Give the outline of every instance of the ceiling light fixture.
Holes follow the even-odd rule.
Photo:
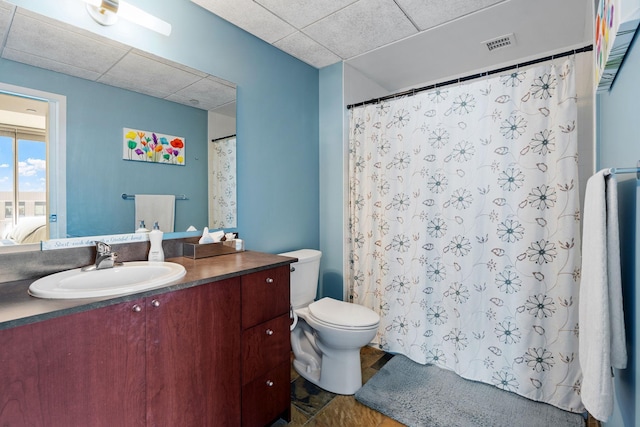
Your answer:
[[[145,27],[166,36],[170,35],[172,28],[170,24],[130,4],[124,1],[118,0],[83,0],[86,4],[87,10],[90,16],[98,23],[105,26],[114,25],[117,21],[119,16],[131,22]]]

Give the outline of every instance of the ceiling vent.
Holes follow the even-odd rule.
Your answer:
[[[488,50],[491,51],[508,47],[516,44],[515,37],[513,33],[509,33],[511,34],[504,35],[497,38],[482,42],[484,44],[485,44]]]

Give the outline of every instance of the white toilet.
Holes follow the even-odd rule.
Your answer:
[[[360,358],[360,349],[371,342],[376,334],[380,319],[378,314],[366,307],[329,298],[323,298],[314,302],[316,296],[321,252],[316,250],[304,249],[285,253],[279,255],[298,258],[298,262],[291,264],[291,300],[293,319],[291,337],[291,343],[294,356],[293,366],[300,375],[309,381],[330,392],[346,395],[354,394],[362,385]]]

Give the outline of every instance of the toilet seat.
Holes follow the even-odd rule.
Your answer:
[[[326,297],[312,303],[308,307],[309,314],[315,321],[326,326],[346,330],[357,330],[370,329],[377,326],[380,319],[377,313],[370,309],[360,305],[341,301]]]

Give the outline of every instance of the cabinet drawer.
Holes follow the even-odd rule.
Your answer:
[[[288,313],[269,321],[258,325],[243,332],[242,346],[243,362],[243,375],[242,384],[244,385],[254,380],[257,376],[261,375],[282,363],[290,360],[290,334],[289,327],[290,321]]]
[[[290,418],[290,364],[288,360],[269,372],[257,378],[252,382],[243,387],[242,398],[242,426],[247,427],[253,427],[264,426],[273,421],[280,415],[284,415],[285,418]]]
[[[247,329],[251,327],[276,317],[289,311],[290,297],[289,289],[290,277],[290,266],[282,266],[242,276],[242,323],[243,329]]]

